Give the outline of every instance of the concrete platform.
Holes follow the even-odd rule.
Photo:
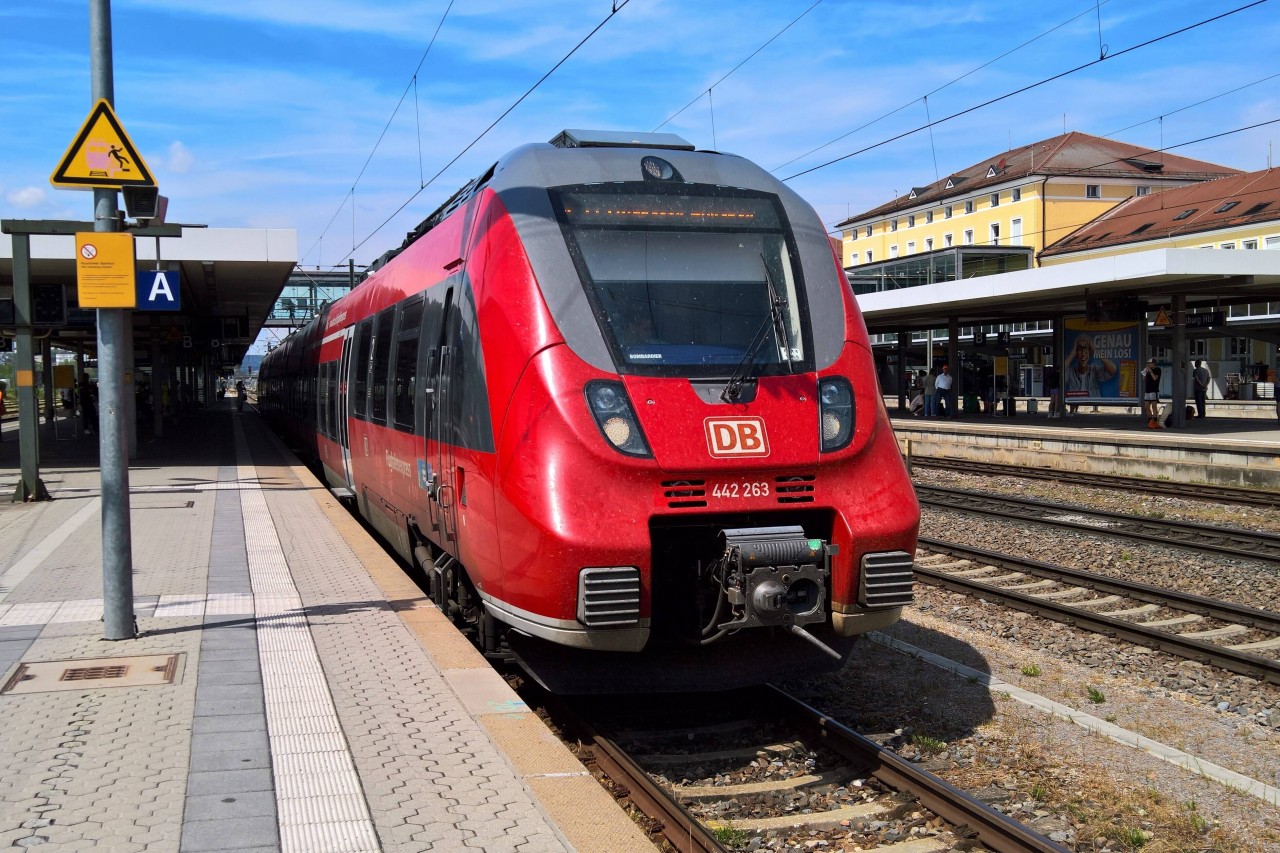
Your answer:
[[[1188,482],[1205,482],[1280,490],[1280,420],[1276,419],[1274,402],[1254,403],[1219,402],[1208,407],[1208,418],[1190,420],[1184,429],[1151,430],[1138,410],[1079,407],[1074,416],[1048,419],[1042,400],[1037,414],[1027,414],[1024,400],[1015,417],[967,415],[954,419],[924,419],[890,407],[894,429],[905,454],[1024,465],[1053,469],[1127,475]]]
[[[65,851],[484,851],[653,850],[652,845],[613,800],[331,496],[266,432],[256,414],[236,415],[230,399],[186,415],[160,439],[143,438],[130,474],[135,605],[141,636],[130,641],[102,641],[102,555],[97,445],[93,438],[58,440],[45,428],[42,478],[55,500],[28,505],[0,501],[0,703],[0,846]],[[0,487],[7,498],[19,476],[13,431],[0,444]]]

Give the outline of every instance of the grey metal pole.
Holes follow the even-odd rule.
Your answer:
[[[104,638],[108,640],[132,639],[137,633],[133,602],[128,455],[128,428],[124,395],[124,376],[132,354],[126,348],[127,312],[123,309],[98,309],[97,320],[99,379],[99,426],[101,467],[104,609]],[[101,98],[114,106],[110,0],[90,0],[90,23],[92,99],[95,104]],[[117,190],[94,189],[94,232],[118,231]]]
[[[38,413],[34,380],[34,351],[30,321],[31,304],[30,293],[30,238],[28,234],[13,233],[12,237],[15,314],[17,329],[17,366],[16,379],[19,414],[19,447],[22,477],[13,497],[14,502],[47,500],[51,498],[39,476]]]
[[[56,416],[55,395],[55,387],[53,347],[51,338],[46,337],[41,343],[41,354],[45,419],[46,425],[52,425]]]
[[[1186,308],[1186,297],[1182,293],[1172,296],[1172,326],[1171,367],[1172,377],[1171,396],[1173,420],[1173,427],[1182,429],[1187,426],[1185,413],[1187,368],[1189,364],[1187,357],[1185,328]]]

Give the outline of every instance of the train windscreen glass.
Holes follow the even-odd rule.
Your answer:
[[[751,375],[799,372],[807,368],[806,324],[802,323],[803,291],[787,226],[775,196],[713,187],[698,187],[699,192],[658,192],[624,189],[625,185],[553,190],[553,199],[574,259],[620,372],[718,376],[730,374],[749,354]]]

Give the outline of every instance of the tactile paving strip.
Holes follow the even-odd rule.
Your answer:
[[[277,804],[282,853],[355,853],[381,850],[302,607],[265,498],[256,479],[241,426],[236,421],[236,444],[241,505],[258,632],[258,642]]]

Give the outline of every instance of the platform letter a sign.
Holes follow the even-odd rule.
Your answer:
[[[180,273],[176,271],[165,271],[155,270],[140,272],[137,279],[137,305],[139,310],[162,311],[179,311],[181,307],[180,302]]]

